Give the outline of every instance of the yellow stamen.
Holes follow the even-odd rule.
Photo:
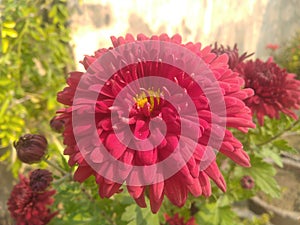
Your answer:
[[[146,103],[148,102],[150,105],[150,111],[152,111],[154,107],[155,102],[154,101],[155,98],[157,102],[157,104],[159,104],[161,93],[162,92],[158,89],[159,90],[155,91],[152,89],[148,89],[147,94],[145,93],[147,92],[141,92],[141,93],[136,95],[136,97],[134,97],[135,102],[137,103],[138,107],[143,108]]]

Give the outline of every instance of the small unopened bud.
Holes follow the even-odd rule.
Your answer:
[[[53,179],[52,174],[52,173],[47,170],[43,169],[37,169],[30,173],[30,186],[33,192],[40,192],[44,191],[47,187],[49,187]]]
[[[54,131],[58,133],[61,133],[63,131],[64,127],[64,120],[60,119],[57,119],[57,117],[53,117],[50,121],[50,126],[52,129]]]
[[[255,185],[254,179],[250,176],[244,176],[241,180],[241,186],[245,189],[252,189]]]
[[[18,158],[23,162],[26,163],[30,164],[40,162],[43,157],[45,154],[47,150],[47,141],[45,137],[41,135],[35,134],[25,134],[24,136],[20,137],[20,139],[16,142],[14,142],[14,146],[16,149]]]

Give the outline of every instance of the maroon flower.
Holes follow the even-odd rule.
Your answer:
[[[35,192],[39,192],[43,191],[48,187],[49,187],[53,179],[52,174],[52,173],[47,170],[43,169],[37,169],[30,173],[30,185],[31,189]]]
[[[148,195],[152,212],[158,212],[165,195],[175,205],[180,207],[184,205],[190,192],[193,196],[211,196],[210,178],[214,181],[222,191],[226,191],[226,185],[223,177],[214,158],[205,169],[200,170],[200,164],[206,160],[206,153],[216,149],[242,166],[250,166],[249,157],[243,149],[242,145],[227,128],[224,135],[221,139],[218,132],[214,132],[212,128],[212,117],[216,115],[211,112],[209,100],[204,93],[188,74],[176,67],[169,64],[142,60],[138,63],[129,64],[104,81],[105,69],[114,63],[117,65],[128,62],[119,55],[109,54],[113,48],[98,50],[94,56],[86,56],[82,62],[88,73],[78,72],[72,72],[67,81],[68,85],[57,97],[58,101],[70,107],[60,110],[60,118],[65,120],[64,142],[67,146],[64,153],[70,156],[69,163],[72,167],[75,163],[79,165],[74,175],[75,180],[82,182],[93,174],[99,187],[99,196],[108,198],[119,192],[123,182],[127,183],[127,190],[140,207],[146,207],[145,195]],[[165,50],[161,52],[155,48],[157,43],[172,43],[174,48],[183,48],[192,53],[194,58],[200,58],[205,66],[200,68],[203,75],[211,76],[217,81],[208,82],[204,79],[205,87],[208,92],[215,93],[220,87],[222,95],[219,99],[214,99],[214,102],[222,101],[225,105],[226,111],[217,121],[225,121],[227,127],[233,127],[245,132],[251,127],[256,127],[253,123],[250,109],[246,107],[243,101],[254,93],[251,89],[241,89],[244,83],[238,74],[229,69],[227,63],[228,59],[227,55],[216,56],[209,46],[202,49],[200,43],[192,43],[182,44],[180,35],[169,37],[165,34],[149,38],[141,34],[136,39],[131,35],[117,38],[111,37],[115,49],[127,43],[145,45],[128,55],[125,48],[125,57],[140,53],[149,54],[159,52],[165,58],[174,59],[176,65],[184,65],[188,68],[194,68],[198,65],[190,65],[191,61],[184,58],[176,58]],[[179,103],[181,112],[189,111],[190,103],[173,89],[166,87],[162,90],[150,88],[143,88],[142,84],[137,83],[137,89],[130,89],[134,97],[120,99],[124,104],[131,101],[129,109],[129,115],[124,115],[126,111],[113,105],[121,91],[137,80],[145,77],[154,78],[163,78],[183,88],[193,101],[198,113],[195,117],[189,114],[181,120],[176,110],[164,97],[174,98]],[[143,169],[160,163],[173,153],[178,145],[186,153],[190,152],[189,147],[195,145],[193,154],[176,173],[162,181],[144,185],[128,185],[133,180],[151,180],[153,174],[145,173]],[[148,149],[143,145],[130,147],[120,142],[117,132],[126,138],[130,135],[123,130],[129,126],[134,137],[127,142],[135,144],[136,139],[143,140],[150,136],[150,123],[156,119],[165,121],[167,132],[157,147]],[[143,168],[141,173],[137,174],[134,170],[126,169],[116,172],[120,168],[114,167],[116,161],[128,165]],[[169,167],[163,167],[163,172],[178,165],[181,158],[175,158]],[[102,172],[111,174],[122,179],[118,182],[106,178]],[[98,60],[104,55],[113,61],[101,65]],[[180,137],[181,127],[189,129],[187,136]],[[190,138],[199,127],[200,132],[195,141]],[[106,157],[107,151],[114,160],[110,165]],[[90,98],[91,94],[97,92],[98,97],[95,101]],[[105,147],[103,152],[97,143],[99,139]],[[151,46],[146,46],[147,40],[157,41]],[[79,98],[75,98],[75,93],[83,93]],[[211,71],[209,75],[205,72],[207,67]],[[135,151],[141,147],[147,149],[142,151]],[[221,146],[216,147],[217,141],[221,141]],[[209,143],[211,135],[214,141]],[[116,124],[111,123],[116,117]],[[91,128],[96,125],[96,132]],[[184,144],[178,144],[183,140]]]
[[[166,214],[165,217],[166,221],[166,225],[197,225],[195,221],[195,219],[196,218],[192,217],[186,222],[184,222],[184,218],[182,217],[180,218],[177,212],[173,217],[171,217]]]
[[[52,129],[54,131],[58,133],[62,133],[62,132],[64,128],[64,120],[60,119],[59,120],[56,116],[54,117],[50,120],[50,126]]]
[[[54,200],[52,197],[55,193],[55,190],[44,191],[42,192],[37,192],[33,191],[29,184],[29,180],[21,175],[20,176],[20,182],[14,186],[9,199],[8,200],[7,205],[12,217],[16,220],[16,225],[44,225],[48,223],[57,213],[57,212],[52,213],[48,207],[53,204]]]
[[[41,135],[35,134],[25,134],[24,136],[20,137],[20,139],[16,142],[14,142],[14,146],[16,149],[18,158],[23,162],[26,163],[30,164],[40,162],[43,157],[45,154],[47,150],[47,141],[45,137]]]
[[[239,55],[237,45],[236,43],[232,49],[231,49],[228,45],[226,49],[223,45],[218,46],[217,41],[214,46],[214,48],[212,48],[212,52],[218,55],[227,54],[229,58],[228,63],[230,69],[234,70],[238,65],[238,64],[242,62],[247,58],[253,55],[255,53],[247,54],[247,52],[246,52],[241,55]]]
[[[288,73],[285,69],[281,69],[277,64],[273,62],[272,58],[269,58],[265,63],[259,59],[252,61],[252,60],[242,63],[238,66],[238,71],[245,81],[245,87],[251,88],[255,91],[255,95],[245,100],[246,105],[251,108],[253,114],[256,114],[260,125],[264,125],[264,117],[265,115],[271,118],[275,118],[279,119],[280,113],[281,112],[297,120],[297,115],[292,111],[295,109],[299,109],[300,105],[300,81],[295,79],[295,74]]]
[[[255,186],[255,182],[253,178],[250,176],[244,176],[241,180],[241,186],[245,189],[251,189]]]

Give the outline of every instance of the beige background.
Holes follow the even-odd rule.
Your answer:
[[[74,10],[74,15],[72,18],[72,26],[74,33],[74,48],[77,63],[86,54],[92,54],[97,48],[111,46],[109,37],[113,35],[117,36],[124,35],[129,32],[135,35],[141,33],[148,35],[165,32],[171,35],[177,32],[182,35],[184,41],[199,41],[206,45],[212,44],[216,41],[225,45],[232,45],[237,43],[241,51],[255,52],[254,57],[267,58],[270,52],[265,47],[268,43],[283,45],[300,27],[300,1],[296,0],[191,0],[184,1],[180,0],[146,0],[142,1],[134,0],[83,0],[81,5],[69,3]]]

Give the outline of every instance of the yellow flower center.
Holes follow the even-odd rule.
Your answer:
[[[136,95],[136,97],[134,97],[134,99],[136,103],[139,108],[143,108],[146,103],[149,103],[150,107],[150,113],[153,110],[154,106],[159,104],[160,100],[160,97],[162,92],[158,89],[159,90],[155,91],[153,89],[149,89],[146,91],[144,91],[139,94]],[[156,103],[155,101],[156,99]]]

